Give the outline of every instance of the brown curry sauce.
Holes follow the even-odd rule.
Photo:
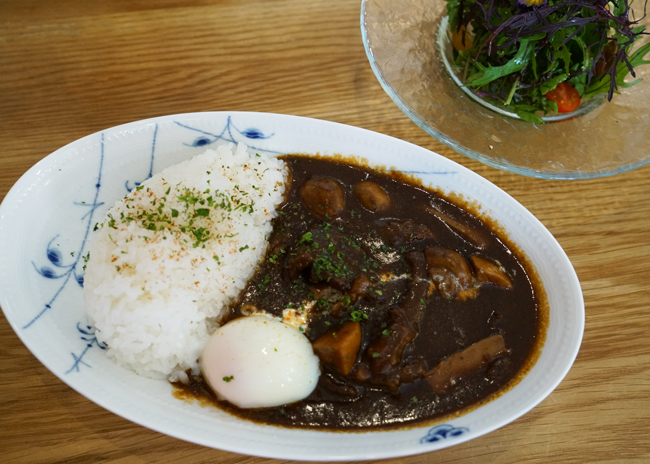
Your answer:
[[[189,385],[175,384],[175,397],[211,403],[241,418],[280,426],[350,430],[373,427],[391,428],[415,425],[453,414],[479,404],[512,386],[530,367],[539,354],[546,329],[547,314],[543,291],[526,259],[482,221],[438,194],[405,181],[401,174],[379,172],[351,164],[320,158],[292,155],[282,157],[290,167],[292,182],[274,225],[266,258],[224,320],[230,320],[247,314],[253,307],[280,317],[286,307],[300,308],[306,301],[315,301],[306,333],[311,341],[338,343],[338,334],[361,327],[355,359],[333,362],[321,349],[321,375],[316,389],[304,400],[277,408],[241,409],[218,399],[200,376],[192,376]],[[486,261],[506,277],[488,278],[474,265]],[[482,347],[497,339],[500,347],[487,354]],[[455,263],[457,253],[462,258],[459,266],[471,272],[465,279]],[[317,184],[311,197],[308,188],[315,179]]]

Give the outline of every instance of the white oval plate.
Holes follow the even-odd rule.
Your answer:
[[[285,459],[316,460],[344,460],[377,459],[428,452],[470,440],[505,425],[530,410],[550,394],[568,372],[578,352],[584,328],[584,307],[580,285],[571,263],[555,239],[537,219],[504,191],[467,169],[439,155],[406,142],[366,130],[330,122],[292,116],[260,113],[217,112],[166,116],[122,125],[82,138],[52,153],[34,166],[13,186],[0,207],[0,306],[15,331],[32,353],[51,371],[79,393],[112,412],[141,425],[190,442],[234,452]],[[225,141],[243,142],[257,150],[275,154],[297,153],[357,155],[375,165],[395,166],[397,170],[416,174],[424,183],[448,192],[455,192],[480,204],[483,213],[499,222],[534,264],[547,291],[550,308],[550,324],[543,352],[531,372],[510,391],[476,410],[442,424],[395,431],[348,433],[284,429],[242,421],[214,408],[205,408],[173,398],[170,383],[141,377],[108,361],[85,316],[81,288],[88,233],[114,202],[152,174]]]

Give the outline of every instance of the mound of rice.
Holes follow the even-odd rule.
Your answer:
[[[197,359],[210,334],[217,328],[220,314],[238,295],[254,272],[266,249],[277,207],[283,200],[287,172],[284,162],[262,154],[250,153],[245,145],[227,144],[167,169],[147,180],[112,207],[94,234],[84,281],[84,294],[87,311],[95,326],[98,340],[108,345],[107,355],[119,364],[154,378],[184,379],[184,370],[198,368]]]

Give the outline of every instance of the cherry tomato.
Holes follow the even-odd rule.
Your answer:
[[[466,27],[462,24],[458,30],[454,29],[452,33],[452,44],[455,49],[459,51],[470,49],[472,46],[472,41],[470,37],[470,34],[466,32]]]
[[[562,83],[558,84],[556,88],[550,91],[545,94],[546,98],[557,103],[559,113],[567,113],[576,110],[580,105],[581,100],[578,91],[569,84],[563,81]]]

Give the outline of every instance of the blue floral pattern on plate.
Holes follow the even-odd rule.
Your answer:
[[[464,427],[455,427],[451,425],[447,424],[442,424],[444,425],[439,425],[432,428],[428,431],[427,435],[421,438],[420,443],[434,443],[443,440],[457,437],[469,432],[469,429]]]
[[[95,336],[95,332],[92,326],[88,326],[82,327],[78,322],[77,329],[81,334],[81,338],[86,344],[85,348],[78,356],[73,353],[72,354],[74,361],[72,367],[65,373],[67,374],[73,371],[79,372],[79,366],[82,364],[88,367],[92,367],[82,360],[84,356],[91,347],[96,346],[103,350],[107,348],[106,344],[102,342],[99,342]]]
[[[100,191],[104,157],[104,137],[102,133],[100,155],[99,172],[95,187],[95,194],[92,203],[80,202],[74,202],[74,205],[91,209],[81,217],[86,220],[84,237],[78,249],[70,253],[71,257],[75,259],[69,264],[64,264],[63,254],[57,249],[52,246],[59,235],[54,236],[49,242],[46,247],[46,256],[49,262],[59,270],[57,271],[48,266],[44,266],[38,267],[33,260],[32,265],[36,271],[43,277],[47,279],[59,279],[63,278],[63,281],[52,297],[44,306],[23,328],[26,329],[33,325],[44,314],[51,309],[63,289],[65,288],[71,277],[81,286],[83,286],[83,273],[79,271],[78,267],[84,258],[84,253],[95,210],[104,203],[98,201]]]
[[[137,187],[143,183],[146,180],[152,177],[153,173],[154,161],[156,143],[156,139],[158,130],[158,124],[155,124],[150,158],[149,170],[148,174],[143,180],[134,182],[134,186],[130,188],[128,179],[125,183],[125,187],[127,192],[131,192],[132,189]]]
[[[210,145],[220,140],[237,144],[238,142],[233,133],[237,133],[250,140],[254,140],[258,139],[265,140],[273,137],[275,133],[266,135],[260,130],[256,128],[249,128],[242,130],[238,129],[234,124],[230,116],[228,116],[227,121],[223,129],[217,134],[198,129],[176,121],[174,122],[179,126],[201,134],[198,138],[194,139],[192,143],[186,143],[183,145],[194,147],[201,147]],[[252,150],[264,151],[268,153],[281,154],[281,152],[269,150],[253,145],[248,141],[244,141]]]

